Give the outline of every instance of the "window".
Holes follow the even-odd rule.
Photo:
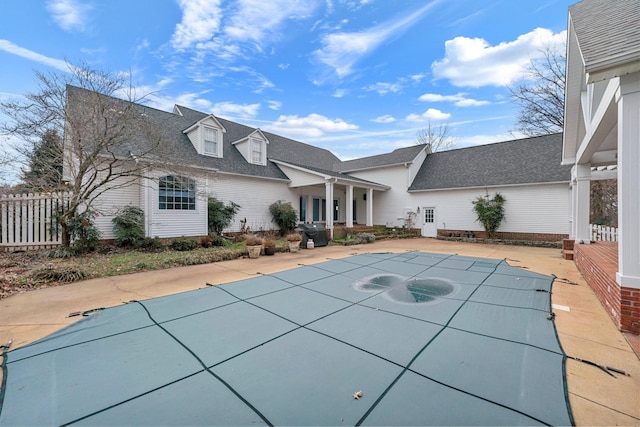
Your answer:
[[[176,176],[164,176],[159,179],[159,210],[195,210],[195,181],[186,177]]]
[[[299,210],[300,214],[299,219],[302,223],[303,222],[307,221],[306,220],[307,197],[301,195],[300,200],[300,208]]]
[[[434,209],[430,208],[424,208],[424,220],[425,224],[428,223],[434,223]]]
[[[205,154],[211,155],[219,157],[220,156],[218,143],[217,132],[215,129],[208,127],[203,127],[204,149]]]
[[[263,152],[264,144],[262,141],[251,139],[251,162],[255,164],[264,164],[263,157]]]

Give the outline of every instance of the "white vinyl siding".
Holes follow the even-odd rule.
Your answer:
[[[92,207],[98,212],[95,219],[95,224],[101,234],[100,239],[111,239],[115,238],[113,231],[113,224],[112,220],[117,214],[120,209],[128,205],[140,207],[140,190],[141,186],[139,178],[125,180],[124,178],[116,180],[109,185],[111,188],[104,193],[94,202]],[[130,184],[124,186],[125,182]]]
[[[569,186],[567,182],[563,184],[531,185],[488,188],[488,193],[491,198],[498,192],[505,198],[505,220],[497,231],[506,232],[568,234],[570,210],[569,201]],[[479,196],[485,196],[485,189],[459,189],[411,193],[413,201],[409,204],[417,206],[434,206],[437,211],[437,229],[441,229],[483,231],[482,226],[477,222],[472,203]]]
[[[246,220],[246,225],[255,231],[272,229],[277,228],[268,209],[271,204],[279,200],[291,202],[297,213],[299,209],[299,193],[294,189],[290,189],[287,182],[278,180],[269,180],[255,178],[220,174],[207,180],[208,195],[226,204],[233,202],[241,206],[229,227],[224,231],[236,232],[241,230],[241,221]]]

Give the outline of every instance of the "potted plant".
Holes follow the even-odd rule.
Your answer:
[[[294,253],[299,251],[299,246],[302,239],[302,238],[301,234],[297,233],[291,233],[286,236],[286,238],[288,242],[290,252]]]
[[[276,242],[274,238],[269,236],[268,236],[263,239],[264,254],[270,256],[275,254]]]
[[[249,258],[258,258],[262,249],[263,238],[255,235],[249,235],[245,237],[244,242],[248,250]]]

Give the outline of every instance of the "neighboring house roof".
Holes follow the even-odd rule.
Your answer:
[[[342,162],[336,165],[336,170],[343,172],[350,172],[374,168],[405,164],[413,162],[420,152],[428,148],[428,144],[420,144],[412,146],[397,149],[390,153],[366,157]]]
[[[569,13],[570,21],[577,36],[585,67],[585,71],[590,75],[590,83],[594,81],[612,77],[640,70],[640,0],[584,0],[569,7]],[[620,70],[621,66],[625,69]]]
[[[561,166],[562,133],[554,134],[434,153],[428,155],[408,191],[417,191],[524,184],[556,182],[570,182],[571,166]]]

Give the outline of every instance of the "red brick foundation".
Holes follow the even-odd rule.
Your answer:
[[[616,325],[621,330],[640,334],[640,289],[622,287],[616,282],[617,260],[618,255],[617,243],[598,242],[590,245],[578,244],[574,245],[574,258],[576,265],[589,285],[594,291],[601,303]]]
[[[495,238],[499,240],[524,241],[549,242],[560,242],[564,239],[568,239],[568,235],[564,234],[538,233],[506,232],[501,232],[497,231]],[[471,237],[481,239],[487,239],[487,233],[483,230],[460,230],[438,229],[438,236],[443,237]]]

